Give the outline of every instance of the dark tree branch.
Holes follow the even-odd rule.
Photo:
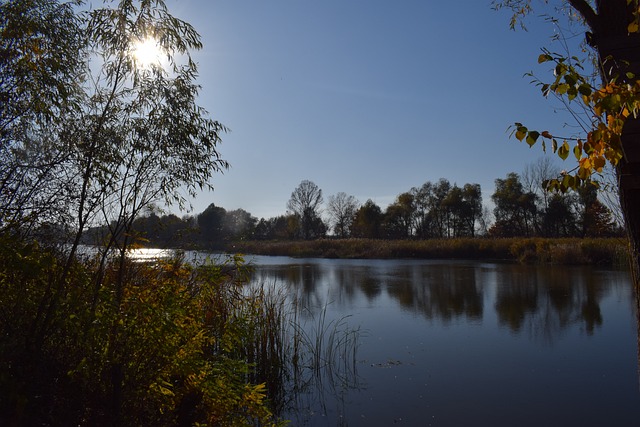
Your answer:
[[[591,29],[595,34],[599,33],[600,21],[599,17],[592,7],[588,4],[586,0],[568,0],[568,3],[577,11],[581,14],[584,19],[586,23]]]

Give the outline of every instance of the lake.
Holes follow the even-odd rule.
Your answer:
[[[255,268],[252,278],[253,284],[270,284],[296,296],[303,308],[298,321],[312,330],[324,318],[324,325],[339,324],[358,331],[357,350],[352,368],[327,370],[299,392],[294,404],[283,415],[293,420],[292,425],[337,426],[640,426],[637,315],[629,272],[594,267],[538,266],[474,262],[399,260],[337,260],[255,256],[246,258]]]

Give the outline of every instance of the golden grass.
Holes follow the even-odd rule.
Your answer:
[[[308,241],[254,241],[236,242],[226,249],[231,252],[260,255],[276,255],[296,257],[309,257],[359,259],[397,259],[401,258],[420,259],[452,259],[502,261],[514,261],[522,263],[579,264],[625,265],[627,261],[628,242],[622,238],[591,238],[587,239],[571,238],[564,239],[530,238],[487,239],[481,238],[460,238],[455,239],[403,240],[349,239],[323,239]]]

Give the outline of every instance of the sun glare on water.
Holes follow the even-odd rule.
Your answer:
[[[152,38],[147,38],[139,41],[134,44],[132,52],[138,68],[149,68],[150,66],[160,64],[161,58],[161,49],[156,40]]]

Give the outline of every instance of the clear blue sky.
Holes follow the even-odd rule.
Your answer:
[[[537,60],[541,47],[548,45],[553,29],[541,19],[532,19],[528,32],[509,30],[509,12],[492,10],[489,0],[443,1],[415,0],[330,0],[314,1],[292,0],[253,1],[239,0],[182,0],[168,3],[173,13],[193,24],[202,36],[204,48],[194,56],[200,67],[201,105],[230,129],[219,149],[232,168],[212,178],[215,192],[203,192],[193,202],[193,213],[201,213],[211,202],[228,210],[242,208],[259,218],[284,214],[292,191],[303,180],[311,180],[321,188],[325,199],[341,191],[354,196],[362,203],[371,198],[384,209],[402,192],[443,177],[459,185],[478,182],[482,186],[485,205],[489,203],[496,178],[504,178],[509,171],[519,172],[542,155],[542,151],[509,138],[507,128],[517,120],[540,130],[556,130],[568,117],[554,113],[553,107],[523,75],[530,70],[545,75]]]

